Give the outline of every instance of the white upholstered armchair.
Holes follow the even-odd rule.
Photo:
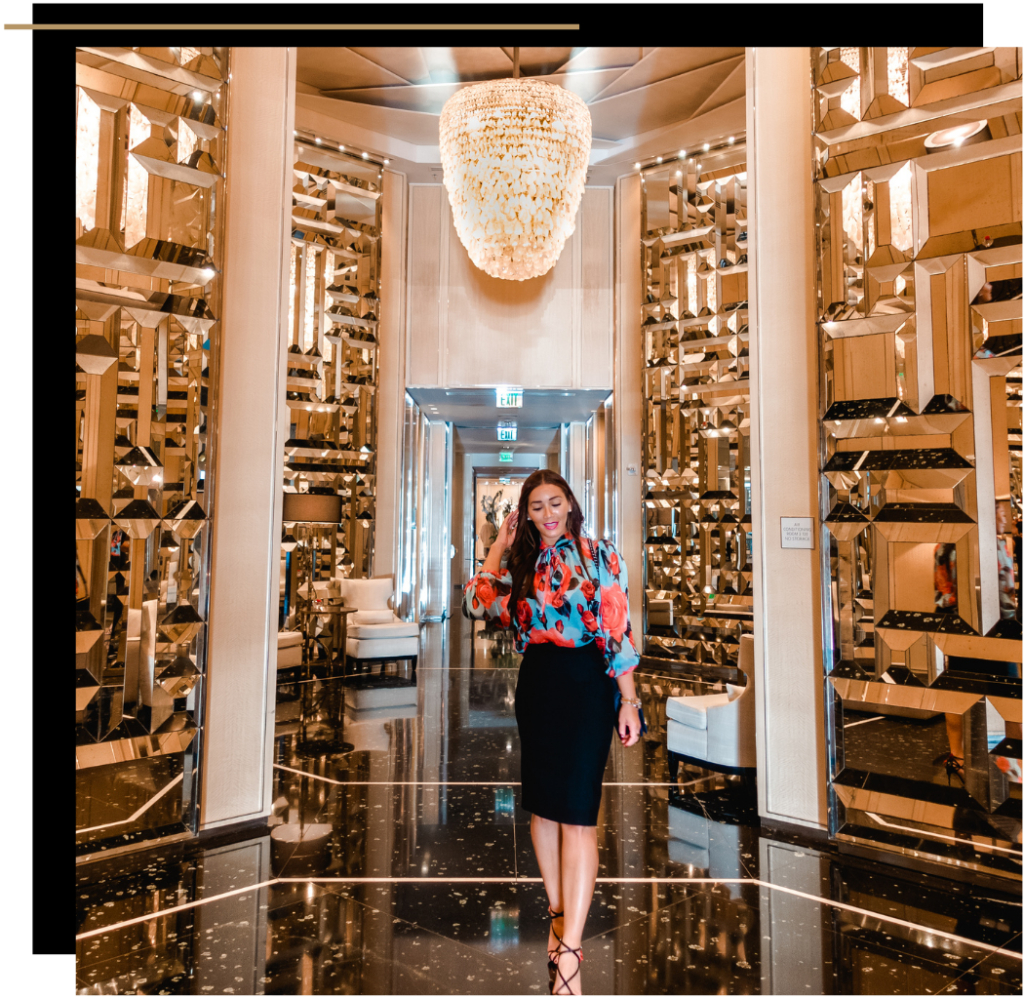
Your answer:
[[[416,669],[419,647],[419,623],[402,621],[393,611],[394,582],[391,577],[364,579],[341,579],[341,595],[345,606],[356,608],[357,612],[349,617],[347,635],[346,672],[349,662],[358,661],[363,664],[399,660],[411,660],[412,670]]]
[[[745,635],[740,638],[738,665],[746,677],[746,685],[741,687],[727,685],[727,692],[701,696],[669,697],[666,704],[667,726],[667,747],[669,752],[712,769],[731,770],[756,768],[753,636]]]

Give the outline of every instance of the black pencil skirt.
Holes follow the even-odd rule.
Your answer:
[[[593,642],[580,648],[563,648],[550,643],[529,644],[521,662],[515,698],[515,711],[520,736],[522,805],[525,810],[544,818],[566,824],[595,826],[600,805],[603,776],[617,719],[613,703],[617,684],[606,672],[603,656]]]

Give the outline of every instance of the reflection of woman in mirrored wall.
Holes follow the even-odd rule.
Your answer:
[[[1020,639],[1020,622],[1013,548],[1010,533],[1012,519],[1009,500],[998,500],[996,504],[996,535],[1000,620],[996,630],[999,637]],[[934,565],[935,613],[957,613],[956,573],[956,545],[949,543],[940,543],[935,546]],[[955,656],[947,656],[946,669],[952,673],[1019,679],[1020,671],[1017,662]],[[945,717],[950,752],[935,760],[936,764],[944,764],[949,781],[955,776],[963,782],[964,750],[963,715],[947,713]],[[1021,738],[1021,723],[1008,721],[1005,726],[1006,736],[1019,742]],[[1015,777],[1019,780],[1020,762],[1018,758]]]
[[[956,545],[952,543],[941,543],[936,545],[934,555],[934,572],[935,608],[937,612],[955,611],[957,606],[956,589]]]
[[[970,304],[983,304],[1000,301],[1013,300],[1022,296],[1022,278],[1010,278],[985,283]]]
[[[1013,539],[1016,532],[1012,529],[1013,521],[1010,501],[1007,499],[997,500],[996,507],[997,556],[998,561],[1000,614],[1001,620],[1020,620],[1019,608],[1016,587],[1016,571]]]
[[[957,610],[956,571],[956,545],[952,543],[938,543],[934,551],[934,568],[935,612],[955,614]],[[963,718],[961,714],[945,713],[947,735],[950,751],[933,761],[946,767],[947,781],[951,782],[954,776],[964,783],[964,759]],[[953,669],[962,660],[949,656],[946,661],[947,669]]]
[[[1014,554],[1013,536],[1020,533],[1014,529],[1016,525],[1012,515],[1012,508],[1009,499],[999,499],[996,504],[997,553],[999,582],[1000,622],[1003,627],[1012,620],[1017,625],[1006,628],[1009,632],[1006,636],[1020,640],[1021,635],[1019,602],[1017,594],[1017,577]],[[1016,771],[1010,771],[1012,763],[1007,757],[997,757],[997,765],[1015,782],[1021,782],[1021,759],[1016,757]],[[1021,723],[1007,721],[1005,727],[1006,737],[1020,742],[1022,733]],[[1010,662],[1008,674],[1018,678],[1021,673],[1016,663]],[[1019,565],[1019,545],[1017,561]]]

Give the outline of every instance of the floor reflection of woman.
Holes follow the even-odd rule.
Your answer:
[[[998,500],[996,504],[996,545],[1001,623],[1017,619],[1019,612],[1015,593],[1016,585],[1012,550],[1009,541],[1013,523],[1008,500]],[[951,543],[936,544],[934,555],[935,608],[938,613],[957,613],[956,545]],[[950,752],[938,758],[935,763],[945,765],[948,783],[954,775],[963,783],[965,756],[963,715],[947,713],[945,717]],[[1019,678],[1019,666],[1013,661],[998,661],[957,656],[947,656],[946,667],[952,673]],[[1019,746],[1021,736],[1021,722],[1007,721],[1005,725],[1005,735]],[[1008,774],[1017,783],[1020,779],[1020,760],[1016,759],[1017,768]],[[1013,638],[1020,640],[1020,626],[1018,620]],[[1000,632],[999,637],[1011,636]]]
[[[598,865],[596,824],[613,727],[626,747],[638,742],[640,722],[632,671],[639,662],[629,623],[626,567],[609,541],[594,541],[582,535],[583,513],[567,482],[554,471],[538,470],[522,486],[518,509],[505,519],[480,572],[466,585],[466,604],[472,617],[492,620],[514,630],[516,650],[523,654],[516,691],[516,716],[520,734],[522,805],[531,815],[531,834],[549,904],[548,963],[552,994],[581,994],[582,933],[593,895]],[[502,555],[509,550],[508,569],[501,569]],[[622,704],[615,713],[616,685]]]

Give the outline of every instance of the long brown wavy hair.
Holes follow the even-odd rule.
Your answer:
[[[514,619],[520,594],[534,595],[533,577],[541,542],[537,529],[528,516],[529,499],[532,491],[542,485],[553,485],[561,489],[570,505],[567,527],[574,539],[580,556],[581,563],[585,566],[581,540],[583,520],[583,514],[579,503],[565,479],[559,473],[546,469],[539,469],[531,474],[523,484],[518,505],[518,516],[514,540],[510,546],[508,567],[512,577],[511,590],[508,608]]]

